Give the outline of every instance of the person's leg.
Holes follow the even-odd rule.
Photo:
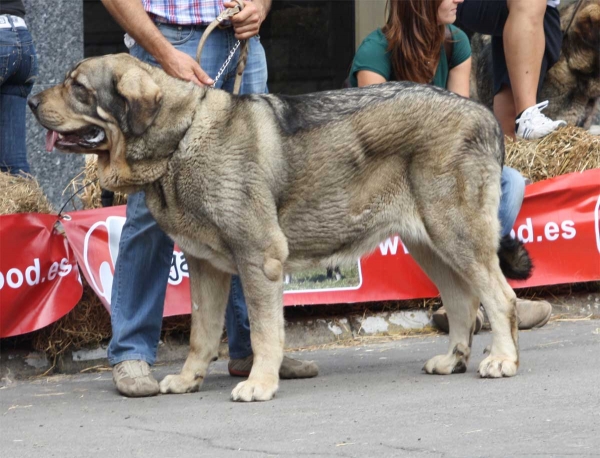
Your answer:
[[[512,88],[515,107],[517,115],[532,106],[536,105],[536,98],[541,66],[545,48],[544,24],[544,16],[547,4],[545,0],[506,0],[509,13],[504,28],[503,35],[504,53]]]
[[[540,91],[547,72],[558,60],[560,55],[562,43],[562,32],[560,28],[560,16],[556,8],[547,6],[543,18],[543,26],[545,46],[538,75],[536,94],[534,100],[537,100],[537,95]],[[566,122],[562,120],[553,120],[545,116],[542,112],[548,105],[548,101],[544,101],[530,106],[520,113],[517,108],[518,117],[515,122],[516,126],[516,136],[527,139],[534,139],[541,138],[551,133],[560,127],[566,125]]]
[[[26,155],[26,98],[18,95],[7,94],[2,91],[0,95],[0,171],[18,175],[24,173],[29,174],[30,170]]]
[[[499,218],[501,225],[501,236],[509,235],[515,222],[521,207],[524,198],[525,186],[525,181],[521,174],[516,170],[505,165],[502,170],[501,179],[501,188],[502,192],[499,209]]]
[[[501,236],[509,235],[515,222],[521,207],[523,201],[525,188],[525,181],[518,171],[509,167],[504,166],[502,171],[501,182],[502,193],[499,211],[499,217],[501,225]],[[543,327],[548,321],[552,312],[552,307],[549,302],[542,300],[535,301],[517,298],[516,306],[518,321],[518,328],[522,330]]]
[[[496,93],[493,100],[493,112],[499,122],[504,135],[508,136],[514,139],[515,137],[515,121],[517,113],[515,107],[512,89],[511,86],[503,85],[499,92]]]
[[[26,136],[26,101],[38,74],[37,57],[30,33],[27,29],[0,29],[0,52],[5,58],[0,60],[0,124],[0,171],[15,174],[30,173],[30,169],[27,159]]]
[[[116,367],[113,372],[118,391],[127,396],[150,396],[158,393],[158,383],[150,373],[149,368],[155,361],[162,322],[164,301],[173,252],[173,242],[159,227],[146,206],[144,192],[128,195],[126,223],[123,227],[116,264],[111,296],[111,313],[112,337],[108,349],[109,364]]]
[[[491,42],[494,98],[493,103],[493,111],[500,124],[504,134],[514,137],[516,112],[514,105],[514,100],[504,54],[503,37],[504,27],[509,14],[506,0],[495,1],[479,0],[465,0],[465,2],[458,5],[456,25],[469,31],[492,36]]]
[[[111,366],[126,360],[142,360],[151,365],[155,362],[162,321],[164,301],[173,252],[173,242],[159,227],[145,204],[145,193],[139,192],[128,196],[126,221],[122,230],[115,270],[111,296],[111,318],[113,333],[108,349],[108,356]]]
[[[561,43],[560,22],[555,8],[546,7],[546,0],[523,1],[519,0],[465,0],[463,4],[458,5],[457,24],[473,32],[492,35],[492,55],[494,82],[494,112],[500,123],[505,135],[515,138],[515,129],[517,137],[528,138],[540,138],[565,124],[564,121],[553,121],[540,113],[548,103],[536,104],[537,94],[546,72],[558,58]],[[515,119],[517,115],[521,115],[520,121]]]
[[[231,287],[227,306],[226,319],[226,327],[228,339],[229,351],[229,355],[230,359],[245,359],[252,354],[249,319],[241,282],[239,276],[232,276]],[[251,363],[248,371],[251,369]]]

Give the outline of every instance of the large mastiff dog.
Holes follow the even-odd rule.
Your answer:
[[[391,235],[399,233],[412,254],[440,290],[451,324],[449,352],[429,359],[423,370],[434,375],[466,371],[478,305],[482,301],[494,331],[491,352],[478,367],[481,377],[515,376],[519,362],[515,295],[502,272],[512,278],[526,278],[531,268],[529,257],[520,243],[507,239],[500,242],[498,214],[501,169],[504,151],[502,132],[490,111],[480,104],[433,87],[406,83],[391,83],[365,88],[326,92],[293,97],[270,95],[233,96],[223,91],[204,88],[168,77],[164,72],[125,54],[84,60],[69,72],[64,82],[31,98],[29,103],[40,123],[48,129],[47,145],[68,152],[97,154],[101,186],[120,192],[145,191],[147,204],[159,224],[181,247],[189,264],[192,304],[191,350],[181,373],[167,376],[160,384],[162,393],[181,393],[199,390],[212,359],[217,355],[231,275],[241,275],[249,310],[254,364],[248,380],[238,384],[231,394],[234,401],[270,400],[278,389],[278,371],[283,355],[284,333],[282,285],[283,273],[316,266],[328,267],[354,261]]]

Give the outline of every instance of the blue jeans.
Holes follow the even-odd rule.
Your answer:
[[[0,30],[0,171],[14,174],[29,173],[30,169],[27,159],[26,140],[26,100],[32,88],[38,74],[38,66],[36,53],[32,38],[28,30],[22,27],[14,28]],[[6,18],[12,23],[12,15],[2,15]]]
[[[145,204],[145,194],[141,192],[128,196],[127,215],[120,242],[118,258],[116,262],[111,301],[111,315],[113,336],[108,349],[109,363],[113,365],[125,360],[143,360],[151,364],[155,362],[162,321],[164,303],[174,243],[158,226]],[[247,309],[239,277],[235,275],[232,279],[226,319],[230,358],[237,359],[247,357],[252,353]],[[241,94],[267,92],[267,71],[265,53],[257,36],[250,40],[249,56],[242,80]],[[211,33],[203,50],[201,66],[213,79],[236,41],[231,28],[225,29],[216,29]],[[176,26],[157,24],[159,30],[177,49],[195,57],[197,47],[205,26]],[[236,57],[217,83],[218,87],[232,92],[235,75]],[[154,58],[136,43],[129,51],[132,55],[153,65],[158,65]]]
[[[501,225],[501,236],[509,235],[513,227],[519,212],[524,198],[525,186],[525,181],[521,174],[516,170],[506,166],[503,166],[501,177],[501,187],[502,193],[499,208],[499,218]]]

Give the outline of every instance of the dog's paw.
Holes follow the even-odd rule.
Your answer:
[[[160,392],[164,394],[170,393],[177,394],[196,392],[200,389],[203,381],[203,377],[195,377],[193,378],[185,377],[181,374],[177,374],[175,375],[168,375],[159,383]]]
[[[447,375],[455,373],[462,373],[466,372],[471,349],[465,345],[459,343],[455,345],[450,354],[438,355],[428,360],[423,369],[427,373],[432,374]]]
[[[278,383],[262,383],[253,381],[249,379],[238,384],[231,393],[231,399],[234,401],[250,402],[255,401],[267,401],[273,398],[278,388]]]
[[[463,358],[454,354],[449,355],[446,354],[442,355],[438,355],[427,361],[423,369],[426,373],[430,374],[447,375],[455,373],[464,373],[467,369],[467,363]]]
[[[480,363],[478,371],[482,378],[492,378],[511,377],[517,374],[517,363],[507,358],[489,356]]]

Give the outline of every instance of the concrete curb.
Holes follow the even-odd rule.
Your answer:
[[[429,328],[433,331],[429,310],[419,309],[402,311],[370,313],[366,316],[352,315],[337,317],[306,319],[286,322],[286,350],[296,350],[348,341],[360,336],[394,336],[410,334]],[[0,385],[9,384],[12,380],[40,376],[51,369],[51,373],[73,374],[83,371],[109,367],[105,346],[92,349],[84,349],[67,353],[58,357],[56,367],[52,369],[52,362],[43,353],[18,350],[0,351]],[[551,299],[553,306],[553,319],[600,318],[600,292],[565,296]],[[170,339],[159,344],[157,364],[183,362],[188,355],[188,341],[183,339]],[[228,358],[227,343],[221,343],[219,357]]]

